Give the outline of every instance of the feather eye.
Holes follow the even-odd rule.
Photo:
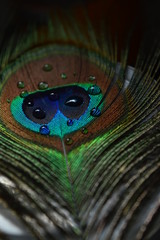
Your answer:
[[[120,70],[118,63],[112,81],[103,71],[102,66],[102,61],[107,61],[94,53],[90,56],[84,52],[81,57],[77,56],[79,49],[77,48],[54,45],[44,48],[40,48],[21,56],[16,62],[11,64],[9,68],[13,73],[8,75],[8,69],[3,73],[4,81],[7,81],[3,88],[2,97],[4,112],[2,109],[2,119],[7,126],[17,134],[28,139],[37,139],[47,145],[57,147],[59,140],[50,140],[50,136],[55,136],[61,139],[72,133],[72,137],[75,139],[83,141],[84,136],[81,133],[82,129],[87,126],[92,129],[92,135],[97,134],[103,128],[99,124],[101,121],[101,116],[98,120],[102,110],[103,119],[105,114],[113,116],[109,118],[106,116],[106,120],[103,124],[104,129],[117,121],[122,114],[124,106],[123,107],[124,95],[119,91],[119,87],[117,82]],[[117,114],[113,112],[115,108],[108,107],[116,102]],[[77,65],[81,61],[81,72],[76,71]],[[92,124],[96,119],[98,126],[94,128]],[[114,69],[116,63],[109,63],[110,67]],[[48,135],[49,139],[39,135]],[[11,102],[7,103],[8,95]],[[75,100],[77,106],[72,106]],[[73,57],[69,54],[72,50]],[[15,88],[14,92],[10,89]],[[87,73],[85,65],[88,68]],[[35,54],[34,61],[32,59]],[[29,71],[31,75],[27,75]],[[77,140],[74,140],[75,145]],[[41,51],[43,54],[41,58]],[[35,135],[34,132],[39,133]],[[117,103],[115,100],[118,98]],[[91,57],[94,54],[94,58]],[[14,121],[10,120],[14,118]],[[86,140],[88,141],[88,135]]]
[[[16,46],[11,47],[15,41],[14,36],[5,54],[1,56],[0,109],[0,203],[13,211],[8,213],[18,226],[18,221],[15,215],[21,220],[20,226],[16,234],[31,239],[93,239],[118,240],[133,239],[133,234],[138,240],[154,238],[159,230],[159,176],[159,109],[160,85],[158,72],[160,51],[157,45],[146,59],[139,55],[135,67],[128,65],[126,51],[122,56],[123,61],[119,62],[118,53],[109,40],[105,41],[103,37],[99,40],[87,17],[84,27],[74,20],[71,16],[65,15],[65,20],[56,14],[52,19],[48,19],[47,25],[29,28],[23,39],[19,39]],[[5,232],[5,228],[0,225],[0,231]]]

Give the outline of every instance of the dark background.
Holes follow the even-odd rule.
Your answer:
[[[118,47],[121,49],[125,45],[128,34],[132,32],[130,44],[130,60],[133,65],[135,61],[139,47],[143,39],[145,39],[144,44],[144,51],[148,52],[155,40],[160,39],[160,13],[159,15],[160,4],[160,0],[136,0],[132,1],[124,0],[79,0],[34,0],[8,0],[0,2],[0,9],[1,12],[0,17],[0,45],[1,49],[7,47],[8,41],[11,37],[13,33],[17,33],[17,35],[23,32],[25,25],[30,24],[35,24],[39,25],[44,23],[46,21],[48,14],[51,14],[55,11],[62,10],[68,11],[71,9],[75,14],[79,13],[79,18],[81,18],[81,11],[83,8],[87,9],[88,15],[94,27],[98,29],[100,21],[103,19],[112,36],[118,35]]]

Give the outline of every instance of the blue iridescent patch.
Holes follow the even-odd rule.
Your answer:
[[[69,85],[47,89],[42,91],[38,90],[34,92],[28,93],[28,95],[24,97],[18,96],[12,101],[11,106],[11,111],[13,116],[15,120],[28,129],[35,132],[40,133],[44,135],[57,136],[62,137],[67,134],[82,128],[87,124],[91,122],[95,118],[90,113],[93,108],[96,107],[102,98],[102,93],[94,95],[88,93],[88,88],[91,87],[91,84],[76,84],[72,85]],[[65,124],[67,123],[71,123],[71,120],[75,124]],[[71,118],[70,122],[67,121]]]

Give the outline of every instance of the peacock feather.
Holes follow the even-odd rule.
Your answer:
[[[92,19],[83,8],[82,12],[66,11],[59,10],[48,13],[43,23],[37,24],[33,21],[29,23],[19,32],[12,33],[6,45],[4,43],[0,55],[1,70],[0,75],[0,239],[38,239],[43,240],[58,239],[125,240],[159,239],[160,231],[160,148],[159,144],[160,136],[159,126],[160,120],[159,108],[160,86],[159,68],[160,50],[158,41],[153,42],[152,46],[146,54],[144,41],[136,57],[136,61],[130,65],[130,59],[134,54],[130,55],[128,46],[131,39],[126,37],[126,48],[121,49],[116,39],[108,34],[105,22],[97,23],[98,27],[92,24]]]

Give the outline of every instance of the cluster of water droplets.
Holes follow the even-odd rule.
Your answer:
[[[20,93],[20,97],[24,99],[23,106],[24,104],[23,109],[24,113],[29,117],[29,113],[28,116],[25,109],[33,109],[32,113],[32,117],[31,120],[36,119],[38,123],[46,118],[47,114],[47,108],[45,112],[45,109],[41,105],[37,107],[37,106],[34,108],[35,103],[34,98],[34,94],[29,94],[28,91],[24,90]],[[42,101],[46,101],[45,97],[46,99],[46,95],[42,95],[47,90],[47,96],[49,101],[54,102],[55,102],[59,101],[61,94],[61,88],[63,92],[65,87],[52,89],[48,91],[49,87],[48,83],[44,81],[40,82],[39,82],[38,86],[37,86],[39,90],[41,90],[39,94],[39,98],[42,98]],[[83,97],[75,95],[72,94],[71,96],[67,97],[65,103],[64,102],[64,107],[69,107],[73,109],[77,108],[83,105],[85,100]],[[101,89],[95,84],[91,84],[87,91],[86,91],[88,95],[97,95],[101,93]],[[45,135],[50,135],[50,130],[48,126],[46,121],[46,123],[42,124],[41,125],[39,130],[40,134]],[[99,108],[94,107],[90,112],[90,115],[94,117],[98,117],[102,114]],[[43,71],[48,72],[53,70],[53,68],[51,64],[44,64],[43,68],[42,66]],[[22,81],[18,81],[17,86],[20,89],[24,89],[26,84]],[[70,118],[66,121],[67,126],[72,127],[74,123],[74,119]],[[72,138],[66,138],[65,143],[70,146],[73,142]],[[95,76],[91,75],[87,78],[90,82],[94,82],[96,78]],[[87,134],[88,132],[87,128],[83,127],[81,130],[82,134]],[[61,73],[60,77],[63,79],[67,79],[67,74],[65,73]],[[77,72],[76,74],[74,71],[73,76],[77,76]],[[74,86],[70,86],[71,89]]]

